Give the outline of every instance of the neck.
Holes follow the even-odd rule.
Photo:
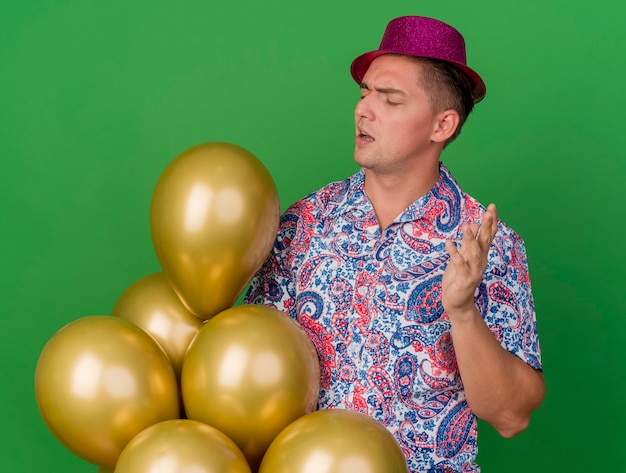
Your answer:
[[[382,175],[365,168],[365,191],[374,208],[381,230],[386,228],[390,224],[412,203],[429,192],[438,180],[439,176],[439,161],[433,165],[425,166],[410,173],[401,175],[395,174]]]

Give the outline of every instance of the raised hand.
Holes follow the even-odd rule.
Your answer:
[[[457,249],[451,240],[446,240],[446,248],[450,256],[449,262],[442,279],[442,304],[451,319],[455,317],[461,317],[465,314],[470,315],[475,309],[474,294],[482,278],[487,265],[489,248],[497,232],[498,216],[495,204],[490,204],[482,216],[480,226],[476,223],[467,224],[462,228],[463,236],[460,249]]]

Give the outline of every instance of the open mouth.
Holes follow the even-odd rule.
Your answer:
[[[357,134],[357,136],[361,139],[365,141],[371,142],[374,141],[374,138],[364,131],[360,129],[358,129]]]

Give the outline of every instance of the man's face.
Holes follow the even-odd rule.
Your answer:
[[[438,115],[432,109],[428,96],[419,84],[422,65],[406,57],[386,55],[377,58],[372,62],[363,79],[361,86],[362,95],[355,109],[356,135],[354,157],[357,164],[376,173],[386,174],[407,172],[427,156],[438,156],[441,146],[431,139],[438,122]]]

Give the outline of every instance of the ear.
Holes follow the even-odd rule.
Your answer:
[[[458,125],[460,120],[458,112],[452,108],[444,111],[437,115],[434,129],[430,139],[435,142],[445,143],[454,133]]]

